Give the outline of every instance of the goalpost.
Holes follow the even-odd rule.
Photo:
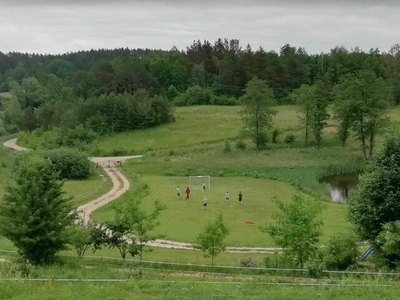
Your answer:
[[[211,186],[210,176],[189,176],[189,188],[192,189],[202,189],[210,190]]]

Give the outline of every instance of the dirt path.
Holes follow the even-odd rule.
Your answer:
[[[86,223],[88,222],[93,211],[120,197],[124,193],[129,190],[130,185],[128,179],[120,172],[118,168],[112,167],[106,167],[111,163],[123,162],[129,159],[139,158],[143,155],[137,155],[135,156],[103,157],[90,157],[90,160],[102,166],[104,170],[110,178],[112,180],[113,186],[110,191],[91,201],[78,207],[77,210],[80,217]],[[173,249],[178,249],[195,250],[192,244],[167,240],[158,239],[146,244],[149,246]],[[267,247],[227,247],[225,251],[232,253],[272,253],[281,250],[281,248]],[[17,138],[2,143],[5,147],[19,151],[28,151],[31,150],[17,145]]]

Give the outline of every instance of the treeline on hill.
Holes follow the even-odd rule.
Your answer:
[[[278,103],[288,103],[292,101],[291,93],[305,84],[310,85],[322,80],[329,92],[340,80],[343,76],[355,74],[362,70],[373,72],[379,78],[383,78],[395,96],[396,103],[400,103],[400,45],[395,45],[386,53],[382,53],[377,49],[371,49],[368,53],[356,48],[349,51],[343,47],[337,47],[325,54],[309,55],[304,48],[284,44],[279,53],[262,49],[252,50],[249,44],[243,49],[238,40],[219,39],[213,44],[208,41],[195,41],[184,51],[179,51],[174,47],[169,51],[142,49],[124,49],[83,51],[58,55],[47,55],[16,53],[0,53],[0,92],[11,92],[7,99],[0,99],[0,134],[22,130],[46,130],[56,127],[67,131],[79,125],[98,134],[155,126],[173,120],[173,105],[197,105],[201,104],[232,105],[240,103],[239,99],[244,93],[245,85],[255,76],[266,82],[272,90]]]

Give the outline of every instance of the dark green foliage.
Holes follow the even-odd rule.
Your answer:
[[[14,244],[23,258],[34,264],[48,264],[53,263],[58,252],[65,249],[69,241],[69,237],[67,233],[67,227],[72,225],[75,215],[72,211],[72,207],[62,191],[62,183],[57,180],[52,164],[47,160],[38,156],[33,155],[28,158],[14,170],[13,181],[7,188],[0,210],[0,229],[2,234]]]
[[[322,134],[323,130],[326,125],[329,118],[328,107],[329,104],[328,99],[328,95],[327,88],[322,81],[317,81],[311,90],[311,94],[310,95],[312,99],[309,114],[309,124],[312,131],[316,140],[318,149],[319,149],[322,139]]]
[[[279,129],[278,128],[274,128],[276,129],[273,129],[272,134],[272,143],[277,143],[278,141],[278,139],[281,133]]]
[[[223,151],[225,153],[230,153],[232,151],[230,142],[229,141],[225,141]]]
[[[400,262],[400,221],[393,222],[387,223],[382,226],[382,230],[378,236],[376,243],[378,244],[380,257],[383,263],[392,267],[398,267]]]
[[[324,258],[327,269],[332,270],[346,270],[351,266],[356,264],[359,253],[357,242],[356,238],[352,236],[342,234],[338,234],[331,237],[329,241],[325,250],[325,258]]]
[[[254,77],[246,86],[245,93],[241,98],[243,105],[242,116],[244,127],[247,131],[250,137],[258,149],[264,148],[266,146],[268,133],[273,123],[273,117],[276,112],[273,108],[276,104],[273,92],[263,80]]]
[[[340,79],[340,83],[334,87],[333,92],[335,99],[334,107],[335,117],[339,122],[340,127],[339,132],[340,141],[344,144],[351,130],[360,141],[364,157],[368,159],[372,157],[375,142],[375,138],[379,130],[386,120],[386,111],[389,105],[392,100],[393,94],[388,88],[386,82],[381,78],[377,77],[375,73],[371,71],[361,71],[356,74],[349,76],[344,76]]]
[[[21,154],[16,158],[15,163],[15,168],[18,169],[28,161],[33,156],[40,156],[50,161],[56,173],[57,178],[62,179],[85,179],[89,177],[91,173],[91,164],[88,155],[78,150],[70,148],[60,148],[58,149],[50,150],[33,152],[29,152]]]
[[[247,149],[246,148],[246,143],[242,140],[237,140],[235,144],[236,149],[243,150]]]
[[[58,172],[59,178],[64,179],[84,179],[90,177],[91,165],[88,156],[84,153],[74,149],[68,148],[59,148],[61,149],[50,150],[43,153],[44,157],[49,159],[53,165],[55,170]]]
[[[369,241],[372,244],[377,246],[377,251],[379,251],[379,244],[378,237],[382,231],[383,224],[395,222],[400,220],[400,137],[398,134],[386,139],[382,147],[373,159],[369,166],[359,180],[358,189],[351,197],[349,204],[349,220],[355,227],[356,232],[361,239]],[[391,256],[392,261],[400,260],[400,256],[395,257]]]
[[[175,98],[174,103],[175,105],[180,106],[204,105],[206,105],[212,104],[213,93],[210,89],[206,89],[197,85],[196,85],[192,87],[189,87],[186,91]]]
[[[290,145],[294,144],[295,140],[295,136],[293,134],[289,134],[285,136],[284,141],[286,144]]]
[[[100,134],[104,134],[108,132],[119,132],[123,131],[150,127],[166,123],[172,120],[173,113],[173,109],[168,99],[161,96],[152,96],[144,90],[141,90],[132,95],[128,94],[116,94],[102,95],[99,97],[93,97],[86,100],[82,101],[77,112],[79,122],[86,125],[93,130]]]

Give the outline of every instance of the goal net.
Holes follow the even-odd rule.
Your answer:
[[[210,176],[189,176],[189,188],[192,189],[201,189],[210,190]]]

